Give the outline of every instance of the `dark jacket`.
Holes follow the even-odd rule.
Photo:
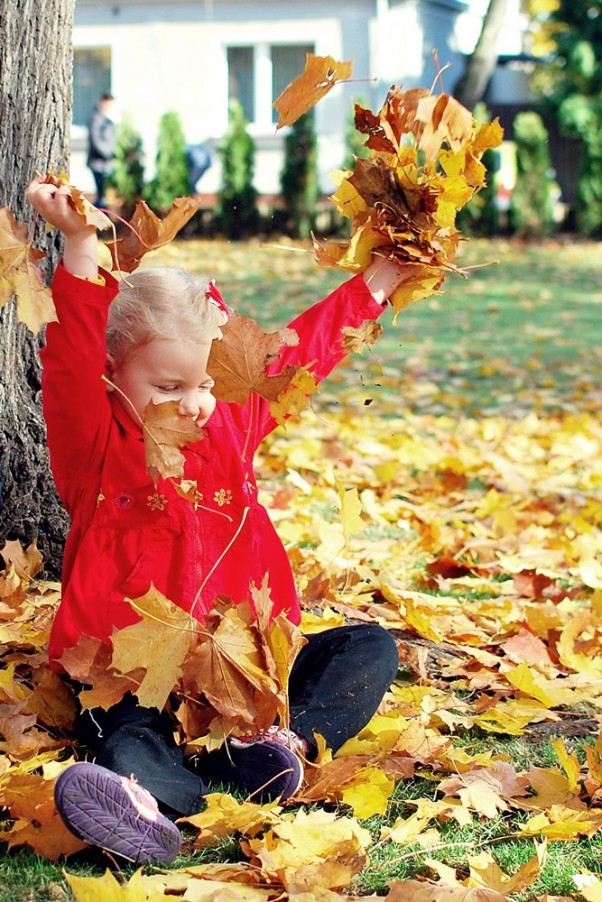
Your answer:
[[[89,144],[87,164],[91,169],[99,172],[110,173],[113,167],[113,159],[116,143],[116,132],[115,123],[97,106],[89,122]]]

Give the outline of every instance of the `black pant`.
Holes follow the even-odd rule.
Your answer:
[[[107,173],[95,169],[91,169],[95,183],[96,191],[96,196],[95,205],[98,207],[106,207],[104,195],[107,178],[108,178]]]
[[[399,669],[396,645],[388,632],[378,625],[362,624],[332,629],[308,637],[308,643],[300,652],[293,666],[289,682],[290,728],[313,742],[315,733],[322,735],[331,749],[336,752],[345,741],[358,733],[372,717]],[[203,770],[201,757],[194,772],[186,766],[181,748],[175,745],[169,720],[159,710],[140,707],[133,696],[129,695],[107,711],[99,709],[83,713],[80,718],[81,737],[93,748],[97,748],[96,762],[122,775],[133,776],[166,807],[180,814],[187,815],[200,810],[203,797],[209,790],[202,778]]]

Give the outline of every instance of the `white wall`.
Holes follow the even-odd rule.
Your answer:
[[[431,87],[437,71],[432,51],[437,50],[440,66],[452,62],[452,71],[442,74],[443,89],[450,90],[462,71],[462,55],[474,47],[486,0],[472,0],[467,4],[453,0],[238,0],[178,0],[172,4],[156,0],[76,0],[74,47],[109,46],[112,58],[112,89],[121,112],[129,112],[144,141],[146,178],[152,177],[160,116],[171,109],[179,112],[188,143],[206,141],[217,147],[227,125],[227,46],[239,44],[315,44],[315,53],[354,62],[353,83],[336,86],[315,108],[319,147],[319,165],[322,190],[332,190],[329,172],[341,166],[345,155],[345,129],[355,99],[360,97],[377,111],[390,85]],[[257,144],[255,185],[261,193],[278,193],[284,129],[277,133],[271,123],[261,122],[249,126]],[[71,179],[85,190],[93,191],[93,182],[85,164],[85,129],[74,130]],[[502,52],[515,51],[518,38],[518,0],[511,0],[508,22],[500,48]],[[214,153],[214,163],[199,185],[203,192],[217,192],[221,181],[219,158]]]

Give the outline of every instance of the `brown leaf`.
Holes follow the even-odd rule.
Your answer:
[[[483,888],[445,885],[408,879],[394,882],[390,884],[390,891],[386,898],[388,902],[437,902],[508,902],[507,896],[501,894],[496,891]]]
[[[44,179],[44,183],[55,185],[56,187],[63,186],[69,187],[71,205],[86,223],[100,230],[105,230],[112,227],[112,223],[108,216],[100,209],[96,207],[88,200],[80,189],[75,186],[70,184],[66,173],[63,169],[58,176],[54,173],[48,173]]]
[[[204,438],[205,432],[192,418],[179,415],[179,401],[167,401],[156,405],[150,401],[144,410],[143,425],[143,433],[147,470],[156,483],[158,474],[164,478],[173,477],[182,477],[184,473],[184,457],[179,450],[183,446],[197,442]]]
[[[173,239],[199,208],[201,202],[200,198],[181,197],[175,199],[169,212],[161,220],[142,200],[137,204],[130,222],[131,230],[126,237],[107,243],[112,259],[112,270],[130,273],[138,267],[143,257],[149,252],[167,244]]]
[[[338,62],[330,56],[320,57],[308,52],[304,72],[291,82],[273,103],[279,114],[277,129],[292,124],[311,108],[340,81],[347,79],[352,75],[353,62]]]
[[[207,367],[208,372],[215,382],[214,393],[216,397],[229,403],[245,404],[252,392],[272,401],[276,401],[279,395],[290,383],[298,368],[288,365],[280,374],[270,375],[266,372],[266,367],[277,359],[282,346],[295,346],[298,342],[298,337],[294,331],[286,329],[270,333],[263,332],[257,323],[250,318],[234,315],[222,328],[223,339],[213,341]]]
[[[19,321],[23,323],[34,333],[39,332],[46,323],[56,321],[57,319],[50,289],[46,285],[37,263],[47,255],[32,247],[28,240],[26,225],[17,223],[12,214],[7,208],[0,208],[0,308],[10,301],[13,295],[17,295],[17,314]]]
[[[6,541],[4,545],[0,550],[0,554],[6,562],[13,565],[18,576],[31,580],[39,573],[43,565],[43,558],[35,543],[30,544],[25,550],[19,541]]]

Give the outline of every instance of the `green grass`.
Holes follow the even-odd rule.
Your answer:
[[[359,410],[370,400],[372,413],[403,407],[419,413],[463,413],[471,416],[496,412],[518,417],[532,411],[544,413],[559,409],[592,410],[600,403],[602,356],[602,331],[600,324],[602,297],[602,260],[597,242],[554,241],[533,245],[507,240],[466,242],[458,263],[469,272],[467,279],[451,272],[440,296],[419,302],[403,311],[393,326],[390,313],[384,316],[385,334],[364,358],[357,356],[336,372],[322,389],[321,403],[336,407],[342,402]],[[282,326],[308,305],[324,296],[347,276],[341,271],[316,266],[309,247],[297,244],[285,249],[275,242],[239,244],[193,240],[169,247],[145,264],[183,265],[193,271],[215,276],[227,301],[239,312],[257,319],[266,329]]]
[[[341,368],[323,389],[315,409],[324,417],[335,411],[359,415],[370,401],[370,413],[383,416],[406,411],[456,416],[499,414],[510,417],[566,411],[600,410],[602,358],[602,256],[596,243],[550,242],[539,246],[506,241],[467,243],[460,264],[472,267],[498,260],[497,265],[472,269],[469,279],[450,274],[442,296],[419,303],[401,313],[395,326],[385,313],[385,334],[373,351]],[[241,313],[252,316],[266,328],[277,328],[342,281],[342,273],[316,267],[308,250],[283,250],[271,245],[194,241],[174,244],[147,260],[147,265],[178,265],[216,277],[225,299]],[[461,829],[452,821],[441,830],[446,849],[426,853],[417,847],[378,845],[380,827],[413,810],[406,800],[434,793],[434,783],[418,779],[399,784],[386,818],[373,818],[366,822],[376,841],[369,865],[353,884],[358,893],[385,892],[388,881],[428,873],[423,858],[430,855],[465,870],[467,857],[487,848],[505,871],[512,873],[535,853],[532,840],[502,838],[514,832],[525,816],[512,814]],[[0,856],[0,902],[43,902],[69,898],[61,865],[49,863],[23,849]],[[545,893],[577,897],[571,875],[585,869],[601,872],[602,837],[589,840],[550,843],[546,868],[528,892],[515,896],[516,902],[527,902]],[[520,772],[535,764],[544,767],[558,764],[550,743],[485,735],[476,730],[456,740],[474,752],[489,747],[508,754]],[[102,875],[108,860],[91,851],[69,860],[68,871],[84,875]],[[236,840],[230,840],[215,850],[177,859],[175,865],[236,858]],[[581,753],[585,741],[567,742],[570,748]]]

